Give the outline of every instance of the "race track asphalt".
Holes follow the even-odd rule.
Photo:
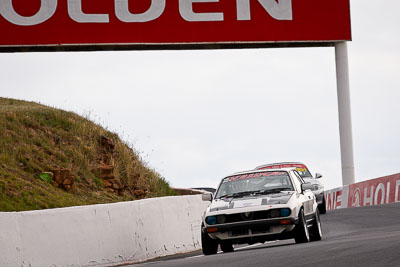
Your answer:
[[[171,267],[187,266],[191,267],[234,266],[249,266],[253,267],[260,266],[320,266],[325,267],[332,266],[349,267],[358,266],[362,267],[377,266],[393,266],[400,267],[400,203],[329,211],[321,217],[323,232],[323,240],[304,244],[296,244],[291,240],[281,241],[254,246],[242,247],[232,253],[221,253],[210,256],[203,256],[200,252],[163,258],[150,262],[132,265],[132,267],[145,266],[154,267],[158,266]]]

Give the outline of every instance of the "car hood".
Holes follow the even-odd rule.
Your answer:
[[[230,198],[218,199],[214,200],[210,206],[210,212],[239,208],[259,206],[264,205],[283,204],[287,204],[294,192],[283,192],[279,193],[265,195],[249,196],[238,198]]]

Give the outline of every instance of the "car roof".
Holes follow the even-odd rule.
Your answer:
[[[247,174],[263,172],[280,172],[284,171],[289,172],[290,170],[294,170],[294,168],[279,168],[277,169],[266,169],[268,170],[257,169],[245,171],[237,172],[230,175],[225,176],[223,179],[227,178],[228,177],[235,176],[243,174]]]
[[[279,163],[274,163],[261,165],[256,167],[255,169],[262,169],[268,167],[269,167],[277,165],[302,165],[307,166],[303,163],[299,162],[277,162]],[[278,167],[277,169],[279,169]],[[281,169],[283,169],[282,167]]]

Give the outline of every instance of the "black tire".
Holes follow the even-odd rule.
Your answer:
[[[229,241],[221,241],[220,246],[221,246],[221,250],[225,253],[233,252],[234,250],[232,243]]]
[[[310,240],[313,241],[320,241],[322,238],[322,231],[320,218],[318,209],[317,208],[314,218],[313,226],[310,229]]]
[[[307,225],[306,219],[305,218],[303,209],[301,209],[299,213],[299,221],[294,230],[295,232],[295,242],[298,243],[305,243],[310,241],[310,237],[309,232]]]
[[[204,255],[212,255],[217,253],[218,249],[218,244],[217,240],[215,240],[209,237],[209,235],[205,232],[201,231],[202,253],[203,252]],[[203,224],[201,228],[205,227],[204,226]]]
[[[319,213],[322,214],[326,214],[326,207],[325,196],[323,196],[323,199],[322,204],[318,205]]]

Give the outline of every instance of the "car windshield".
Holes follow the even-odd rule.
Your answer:
[[[281,164],[274,164],[263,166],[262,166],[258,169],[274,169],[291,168],[295,168],[301,177],[302,178],[313,178],[310,172],[307,167],[303,164],[299,164],[295,163],[296,164],[288,163],[285,163]]]
[[[296,167],[296,171],[298,172],[302,179],[303,178],[313,178],[308,169],[306,169],[308,168],[304,166],[302,167]]]
[[[233,197],[240,197],[255,194],[266,194],[275,193],[283,191],[294,191],[293,186],[289,177],[288,173],[284,171],[276,171],[272,172],[268,171],[266,172],[261,172],[237,175],[228,177],[224,179],[221,183],[216,195],[216,198]]]

